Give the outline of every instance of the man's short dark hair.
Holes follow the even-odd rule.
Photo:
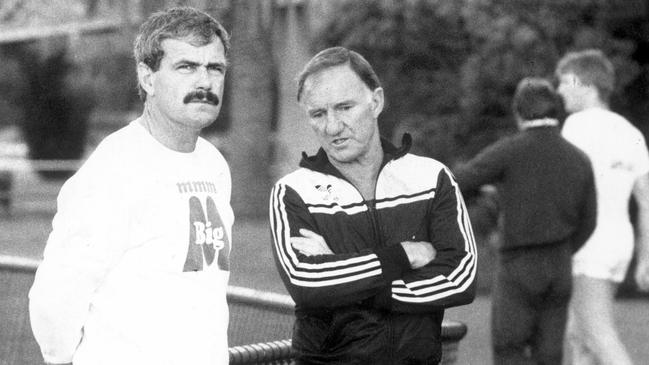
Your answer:
[[[601,50],[595,49],[588,49],[580,51],[569,52],[558,62],[555,73],[558,78],[565,74],[572,73],[576,75],[583,84],[593,86],[597,89],[601,100],[608,103],[611,94],[613,93],[615,84],[615,69],[611,62]]]
[[[303,91],[305,80],[310,76],[322,70],[341,65],[348,64],[350,67],[359,77],[368,88],[373,91],[381,86],[380,82],[375,72],[370,64],[363,56],[356,52],[342,47],[333,47],[324,50],[315,55],[306,65],[298,78],[298,83],[297,100],[300,101]]]
[[[561,123],[565,117],[565,111],[562,97],[555,91],[551,81],[542,78],[528,77],[520,81],[517,87],[512,104],[512,108],[515,115],[519,118],[524,121],[547,118],[558,119]]]
[[[134,42],[134,57],[137,65],[141,62],[148,66],[152,71],[157,71],[164,54],[161,44],[166,39],[187,39],[192,45],[201,46],[210,43],[217,37],[222,41],[226,57],[230,47],[229,35],[220,23],[208,14],[192,7],[174,7],[153,14],[139,27],[139,33]],[[142,100],[146,100],[146,93],[138,84],[138,92]]]

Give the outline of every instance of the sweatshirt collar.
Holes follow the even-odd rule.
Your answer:
[[[552,118],[544,118],[540,119],[537,119],[524,121],[519,124],[521,130],[526,130],[531,128],[546,127],[558,127],[559,123],[558,119]]]

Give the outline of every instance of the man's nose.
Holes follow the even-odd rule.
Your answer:
[[[208,71],[206,66],[199,66],[196,70],[195,77],[196,75],[196,84],[197,88],[210,89],[213,79]]]
[[[327,115],[327,119],[325,127],[325,132],[330,135],[337,135],[342,131],[344,127],[344,123],[336,111],[330,111]]]

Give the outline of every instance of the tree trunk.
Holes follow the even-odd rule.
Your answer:
[[[276,72],[272,54],[271,32],[269,30],[270,17],[266,16],[271,3],[254,0],[233,0],[232,5],[233,25],[231,31],[232,48],[229,57],[229,70],[231,83],[229,87],[228,99],[230,114],[230,131],[217,145],[225,155],[229,163],[233,179],[232,206],[237,216],[254,216],[261,217],[267,215],[267,206],[270,190],[269,172],[271,127],[276,117]]]

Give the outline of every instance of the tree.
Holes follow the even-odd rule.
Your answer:
[[[276,113],[277,84],[274,78],[277,72],[272,53],[271,24],[263,15],[267,4],[254,0],[234,0],[231,5],[232,17],[232,37],[231,60],[228,72],[232,81],[228,86],[227,99],[230,122],[230,128],[226,136],[219,140],[223,143],[222,148],[231,167],[233,185],[232,200],[233,208],[242,216],[260,216],[266,213],[270,178],[268,166],[268,157],[270,153],[270,142],[268,138]]]
[[[26,81],[26,87],[22,89],[22,94],[17,97],[17,103],[23,109],[24,121],[22,125],[23,134],[29,150],[29,158],[36,160],[74,160],[82,158],[84,151],[88,128],[88,117],[94,103],[93,95],[86,90],[75,89],[70,81],[70,76],[73,66],[66,58],[67,52],[66,47],[60,47],[50,55],[43,57],[29,43],[18,43],[5,46],[7,54],[19,60],[22,72]],[[39,174],[47,178],[68,178],[74,171],[46,171],[38,170]]]

